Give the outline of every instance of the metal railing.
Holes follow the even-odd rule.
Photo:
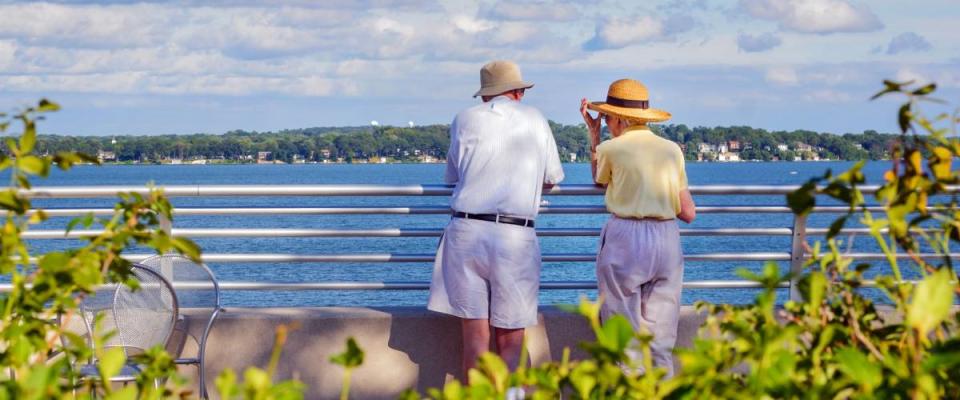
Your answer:
[[[443,185],[180,185],[161,187],[168,197],[269,197],[313,196],[449,196],[453,188]],[[684,255],[685,261],[788,261],[792,271],[799,272],[807,256],[804,252],[807,235],[824,235],[825,228],[806,228],[807,217],[795,215],[791,227],[757,228],[680,228],[681,236],[791,236],[791,246],[783,252],[705,253]],[[167,222],[163,225],[172,235],[200,238],[320,237],[333,238],[440,237],[441,227],[429,229],[398,228],[380,229],[226,229],[178,228]],[[436,215],[449,214],[449,208],[442,206],[414,206],[410,207],[184,207],[174,209],[174,215],[230,216],[245,215]],[[434,260],[434,254],[370,253],[348,254],[204,253],[204,261],[210,263],[330,263],[356,262],[389,263],[428,263]],[[223,290],[423,290],[429,287],[429,282],[310,282],[298,283],[227,281],[220,284]],[[148,193],[149,188],[137,186],[38,187],[22,191],[23,195],[38,199],[95,198],[111,198],[126,192]],[[711,186],[690,186],[694,196],[750,195],[782,195],[795,190],[797,186]],[[784,205],[738,206],[701,206],[696,209],[699,214],[733,214],[790,213],[790,209]],[[686,289],[758,288],[755,282],[740,280],[700,280],[683,282]],[[606,210],[602,204],[583,205],[546,205],[541,208],[541,214],[605,214]],[[592,185],[561,185],[545,191],[545,196],[595,196],[603,194],[603,189]],[[66,233],[61,230],[32,230],[24,233],[23,237],[29,239],[74,239],[97,234],[95,230],[76,230]],[[537,235],[543,237],[599,236],[600,228],[538,228]],[[45,213],[49,216],[107,215],[113,213],[113,208],[46,208]],[[543,262],[593,262],[597,256],[593,253],[549,253],[543,255]],[[595,289],[597,284],[592,281],[546,281],[541,283],[542,289]],[[840,206],[821,206],[814,209],[815,213],[845,213],[848,208]],[[885,255],[878,253],[856,253],[849,256],[864,260],[883,260]],[[782,287],[790,289],[791,297],[797,296],[793,282],[783,282]],[[139,260],[151,254],[127,254],[128,259]],[[872,193],[877,187],[862,187],[863,192]],[[937,257],[934,253],[923,257]]]

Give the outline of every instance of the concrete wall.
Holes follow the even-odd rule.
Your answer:
[[[266,367],[273,345],[275,328],[282,324],[292,328],[282,354],[278,374],[281,379],[296,377],[308,385],[307,399],[337,399],[341,388],[342,368],[329,362],[330,356],[343,351],[347,337],[354,337],[365,353],[364,365],[356,370],[352,380],[351,399],[393,399],[405,389],[414,388],[422,392],[431,387],[441,387],[448,379],[460,378],[460,327],[458,319],[430,312],[420,307],[368,308],[332,308],[231,308],[219,318],[209,338],[207,360],[208,390],[215,393],[213,381],[223,369],[232,368],[239,373],[247,366]],[[577,348],[578,343],[593,337],[585,320],[552,307],[543,307],[538,325],[528,330],[528,346],[533,363],[560,359],[564,348],[569,346],[575,359],[586,355]],[[680,321],[678,345],[683,346],[690,344],[703,318],[685,306]],[[202,330],[202,322],[189,318],[188,336],[181,335],[177,347],[184,357],[194,356],[196,348],[194,337]],[[195,379],[197,369],[185,366],[181,373]]]

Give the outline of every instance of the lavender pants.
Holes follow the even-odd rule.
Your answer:
[[[678,226],[675,220],[629,219],[612,216],[602,230],[596,269],[600,295],[602,302],[601,317],[606,319],[615,314],[625,315],[636,330],[645,330],[654,336],[651,348],[654,365],[668,369],[668,376],[673,376],[672,350],[676,342],[683,274],[683,259]],[[638,357],[640,352],[630,351],[631,357]]]

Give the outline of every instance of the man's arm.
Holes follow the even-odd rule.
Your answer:
[[[459,182],[459,167],[460,145],[459,136],[456,132],[457,128],[457,120],[456,119],[451,123],[449,132],[450,138],[450,145],[446,157],[446,169],[444,179],[445,183],[450,184],[455,184]]]
[[[542,124],[547,140],[545,145],[545,149],[547,156],[545,164],[544,183],[544,189],[550,189],[563,180],[565,176],[560,159],[558,147],[553,134],[546,119],[542,119]]]
[[[680,193],[680,203],[681,209],[679,213],[677,214],[677,218],[687,223],[692,223],[696,216],[696,207],[693,199],[689,189],[683,189]]]

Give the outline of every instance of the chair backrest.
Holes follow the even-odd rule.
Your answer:
[[[123,347],[129,356],[140,353],[156,345],[166,346],[172,334],[179,310],[177,297],[170,283],[161,275],[150,269],[134,264],[132,268],[132,276],[140,286],[135,289],[123,284],[109,283],[100,287],[92,294],[84,298],[79,305],[80,315],[83,321],[85,332],[81,332],[72,324],[74,332],[83,334],[91,345],[95,344],[92,339],[94,332],[101,338],[106,337],[102,342],[104,347]],[[96,323],[99,317],[100,323]]]
[[[221,304],[219,285],[212,271],[204,263],[197,263],[187,258],[177,254],[166,254],[149,257],[137,263],[160,274],[170,282],[176,291],[178,300],[182,308],[192,308],[214,310],[219,309]]]

